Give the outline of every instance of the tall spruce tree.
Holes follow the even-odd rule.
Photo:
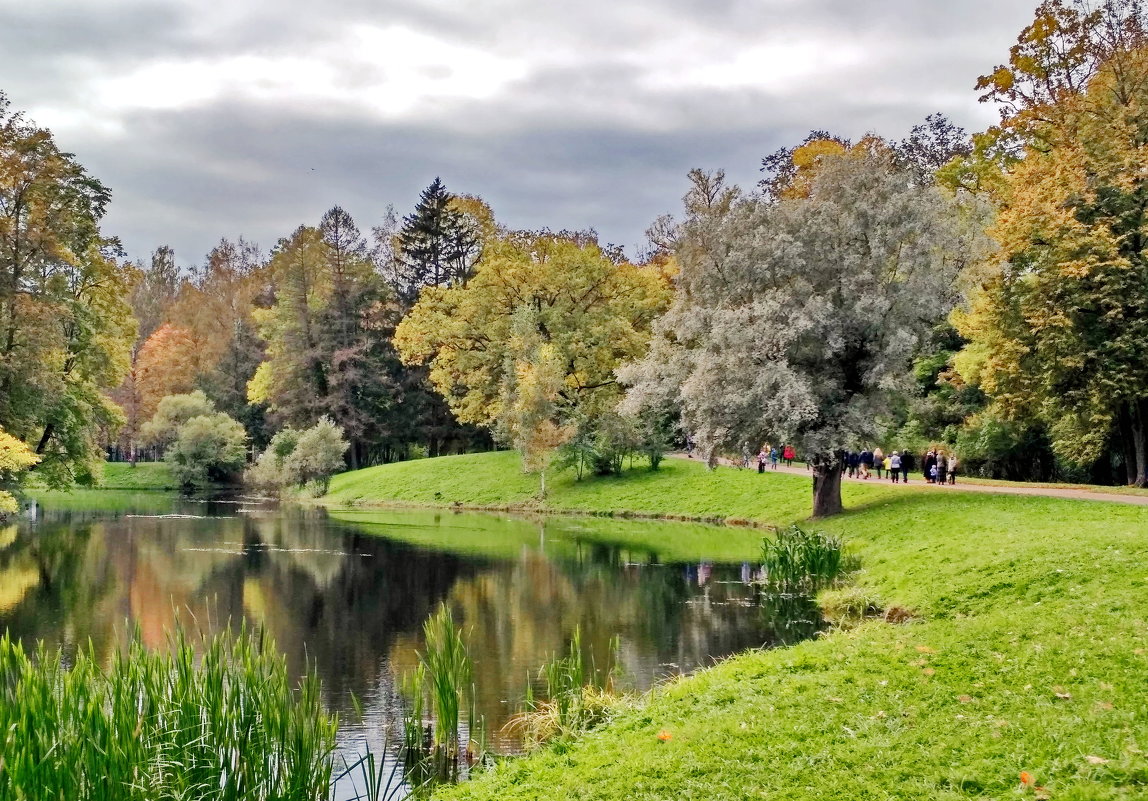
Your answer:
[[[413,213],[405,217],[400,232],[399,261],[403,268],[398,278],[400,299],[407,305],[413,305],[423,287],[428,286],[465,285],[481,252],[479,235],[462,211],[453,203],[454,198],[437,176],[422,193]]]

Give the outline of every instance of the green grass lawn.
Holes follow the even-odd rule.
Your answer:
[[[139,462],[134,465],[123,462],[106,462],[103,467],[103,476],[99,485],[101,489],[118,490],[174,490],[179,488],[167,464],[163,462]]]
[[[483,778],[439,793],[442,798],[473,799],[1008,799],[1137,799],[1148,795],[1148,508],[1089,501],[949,492],[897,491],[877,485],[846,486],[847,513],[818,526],[844,536],[864,562],[859,581],[886,601],[914,609],[918,619],[898,625],[877,621],[787,649],[743,654],[644,697],[609,725],[578,740],[504,763]],[[616,509],[756,519],[783,524],[809,514],[810,484],[800,476],[764,476],[728,469],[709,474],[690,462],[672,462],[663,471],[576,483],[563,477],[553,480],[549,506],[592,510]],[[430,460],[342,476],[333,485],[333,499],[496,504],[529,499],[534,480],[519,475],[513,453]],[[1019,785],[1022,770],[1043,790]],[[751,533],[726,528],[732,538]]]
[[[703,518],[724,518],[772,522],[787,521],[808,515],[811,505],[811,480],[805,476],[777,472],[758,475],[755,471],[724,467],[710,472],[700,462],[667,458],[656,472],[641,467],[617,476],[577,480],[571,471],[548,475],[546,503],[538,502],[539,477],[521,473],[519,456],[513,451],[425,459],[370,468],[334,476],[325,503],[336,506],[396,503],[538,508],[596,513],[621,512]],[[846,504],[856,506],[900,493],[875,481],[871,484],[847,484],[843,489]]]

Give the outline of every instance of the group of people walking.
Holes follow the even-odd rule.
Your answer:
[[[868,479],[875,470],[879,479],[885,474],[892,483],[908,482],[910,473],[917,462],[913,454],[908,450],[894,451],[887,455],[878,447],[872,450],[863,450],[859,452],[846,451],[842,456],[842,472],[849,477]],[[923,477],[928,484],[955,484],[956,480],[958,461],[955,454],[948,454],[939,448],[932,448],[922,456],[920,461]]]
[[[757,456],[757,473],[764,473],[767,461],[775,471],[780,460],[791,468],[796,457],[795,448],[791,445],[778,446],[765,443]]]
[[[879,447],[857,451],[838,451],[842,474],[851,478],[869,479],[875,471],[878,479],[886,478],[893,483],[906,483],[918,463],[924,480],[931,484],[956,484],[958,461],[956,453],[947,453],[939,447],[932,447],[918,458],[908,450],[895,450],[887,454]],[[796,457],[796,451],[793,445],[773,445],[766,442],[757,455],[757,473],[764,473],[767,467],[776,470],[780,462],[791,468]],[[741,465],[748,468],[750,460],[747,448],[742,451]]]

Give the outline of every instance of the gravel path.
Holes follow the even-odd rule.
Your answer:
[[[924,480],[919,470],[911,471],[908,483],[894,483],[885,478],[878,479],[874,470],[870,479],[842,477],[843,483],[880,482],[892,487],[903,488],[907,491],[958,492],[976,492],[997,494],[1043,496],[1083,500],[1102,501],[1135,505],[1148,506],[1148,494],[1124,494],[1105,492],[1103,488],[1091,489],[997,485],[962,483],[959,474],[956,485],[930,485]],[[809,470],[804,467],[789,467],[779,464],[775,471],[767,463],[766,472],[780,472],[809,476]],[[724,466],[737,466],[734,461],[723,459],[719,462]],[[673,453],[675,458],[689,458],[683,453]],[[748,469],[756,471],[756,457]]]

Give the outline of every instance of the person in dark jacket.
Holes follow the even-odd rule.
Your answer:
[[[901,453],[901,463],[902,479],[904,483],[908,483],[908,476],[910,471],[914,465],[914,460],[910,451],[906,449]]]

